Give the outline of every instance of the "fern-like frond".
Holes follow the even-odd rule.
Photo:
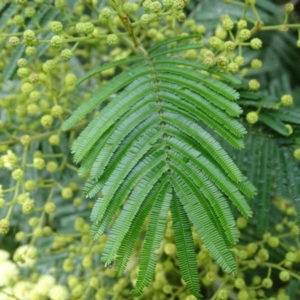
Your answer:
[[[230,248],[237,242],[238,234],[229,203],[233,204],[246,217],[251,216],[251,211],[244,196],[254,196],[255,190],[215,137],[211,134],[210,130],[235,148],[240,149],[244,147],[242,139],[246,131],[236,118],[243,112],[237,103],[239,96],[237,92],[225,82],[235,85],[239,82],[233,76],[178,57],[173,58],[169,55],[186,49],[199,48],[199,44],[180,44],[169,49],[165,41],[155,46],[143,60],[138,57],[117,62],[113,65],[134,62],[133,66],[122,72],[93,94],[90,99],[83,103],[63,125],[64,131],[77,123],[77,121],[96,108],[100,111],[82,132],[72,146],[75,162],[81,162],[80,175],[89,177],[83,191],[90,197],[100,194],[91,215],[92,224],[92,233],[95,239],[101,236],[114,218],[115,213],[122,208],[120,213],[112,225],[101,259],[106,264],[110,264],[115,257],[119,275],[124,271],[135,242],[148,215],[150,219],[141,254],[140,269],[135,289],[132,295],[140,295],[144,287],[148,285],[152,279],[164,226],[171,201],[175,206],[172,211],[178,255],[184,279],[191,293],[199,297],[199,285],[195,262],[190,223],[195,227],[212,255],[226,272],[231,273],[235,271],[235,261]],[[91,71],[83,80],[107,67],[107,65]],[[219,80],[213,78],[212,74],[218,76]],[[177,38],[172,42],[179,42]]]

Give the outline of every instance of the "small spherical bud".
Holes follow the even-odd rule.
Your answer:
[[[50,214],[56,211],[56,207],[55,203],[51,202],[47,202],[49,203],[46,203],[44,207],[44,211],[48,214]]]
[[[249,6],[252,6],[256,4],[256,0],[245,0],[245,4]]]
[[[6,201],[2,198],[0,198],[0,209],[1,209],[6,205]]]
[[[31,199],[26,199],[22,205],[22,212],[25,214],[29,214],[33,212],[35,208],[35,204],[33,200]]]
[[[50,44],[52,47],[59,48],[61,47],[63,41],[61,37],[57,35],[55,35],[51,38],[50,43]]]
[[[35,16],[36,12],[36,10],[32,7],[26,7],[25,9],[25,13],[26,17],[31,18]]]
[[[219,49],[222,45],[222,43],[223,45],[222,40],[215,36],[211,37],[210,37],[208,41],[208,42],[211,48],[212,47],[214,49]]]
[[[105,7],[101,10],[99,17],[99,19],[109,20],[110,19],[112,15],[112,11],[109,9],[111,8]]]
[[[293,99],[292,95],[286,94],[287,95],[283,95],[280,100],[280,103],[284,106],[291,106],[293,103]]]
[[[55,146],[59,145],[60,141],[60,139],[59,135],[55,134],[51,135],[49,138],[49,143],[53,146]]]
[[[42,237],[43,235],[43,229],[39,227],[37,228],[35,228],[33,232],[33,236],[36,238]]]
[[[130,14],[131,13],[135,12],[135,9],[133,3],[129,2],[127,2],[123,5],[123,9],[124,13]]]
[[[26,234],[24,232],[20,231],[21,232],[17,232],[15,236],[15,239],[20,242],[24,240],[26,236]]]
[[[221,300],[227,300],[229,295],[228,296],[228,291],[226,289],[222,289],[218,291],[218,298],[216,299]]]
[[[13,36],[9,38],[9,44],[13,46],[15,46],[19,44],[19,38],[17,36]]]
[[[230,17],[225,17],[227,18],[223,18],[221,23],[223,28],[228,31],[232,30],[234,26],[234,24]]]
[[[294,4],[290,3],[286,3],[288,4],[285,4],[284,8],[287,14],[288,13],[292,13],[290,12],[294,11]]]
[[[59,105],[54,105],[51,109],[51,115],[55,117],[61,117],[63,113],[63,108]]]
[[[300,159],[300,148],[298,148],[294,150],[293,154],[296,159]]]
[[[238,64],[234,62],[232,62],[228,64],[227,68],[228,72],[233,73],[233,74],[238,72],[239,68]]]
[[[52,161],[51,161],[49,162],[48,162],[46,166],[46,170],[50,173],[52,173],[56,172],[58,168],[58,164],[56,162]]]
[[[91,34],[93,33],[95,28],[94,27],[93,23],[89,22],[85,22],[84,25],[84,33],[87,34]]]
[[[65,48],[67,49],[63,49],[60,54],[61,58],[66,61],[70,60],[72,58],[73,54],[73,52],[69,49]]]
[[[216,59],[214,57],[206,56],[203,61],[204,65],[208,66],[206,67],[211,67],[215,65],[216,61]]]
[[[245,282],[242,278],[239,278],[235,279],[235,280],[234,284],[237,289],[241,289],[245,287]]]
[[[33,164],[34,168],[36,168],[38,170],[42,170],[45,166],[45,162],[43,158],[41,158],[37,157],[33,159]]]
[[[251,48],[257,50],[261,48],[262,46],[262,41],[258,38],[253,38],[252,40],[251,38],[250,44]]]
[[[48,26],[49,29],[54,33],[58,33],[62,32],[63,28],[63,26],[61,22],[57,21],[51,21]]]
[[[256,80],[256,79],[252,79],[248,82],[248,86],[250,90],[255,91],[259,89],[260,88],[260,84],[259,81]]]
[[[36,217],[33,217],[29,219],[29,224],[31,227],[35,227],[39,224],[40,220],[40,219]]]
[[[258,120],[259,119],[258,114],[257,112],[251,111],[253,112],[250,112],[246,115],[246,119],[249,124],[255,124]]]
[[[17,64],[19,68],[23,68],[27,66],[28,64],[27,60],[24,58],[20,58],[17,63]]]
[[[31,191],[35,189],[36,187],[36,182],[33,180],[27,180],[24,184],[24,186],[27,191]]]
[[[24,17],[20,15],[15,15],[13,19],[13,23],[16,25],[20,26],[24,24]]]
[[[67,86],[68,85],[72,85],[76,82],[77,78],[75,74],[71,73],[69,74],[67,74],[64,80]]]
[[[174,255],[176,252],[176,246],[172,243],[166,243],[164,247],[164,252],[168,255]]]
[[[258,69],[262,67],[262,61],[258,59],[253,59],[251,62],[251,67],[254,69]]]
[[[30,71],[29,69],[25,67],[22,67],[17,70],[17,75],[21,78],[25,78],[29,76],[30,72]]]
[[[235,45],[234,42],[230,41],[227,41],[224,43],[225,51],[229,53],[230,52],[231,52],[235,49]]]
[[[21,135],[20,141],[22,145],[29,145],[31,141],[31,137],[28,135],[23,135],[22,137]]]
[[[296,261],[296,257],[295,253],[291,252],[287,252],[289,253],[286,253],[285,258],[287,261],[294,262]]]
[[[262,282],[262,286],[267,289],[271,288],[273,284],[273,282],[271,278],[264,278]]]
[[[78,22],[80,23],[77,23],[75,28],[78,33],[84,33],[84,28],[85,30],[84,26],[85,27],[83,22]]]
[[[55,62],[52,60],[47,60],[44,64],[43,62],[42,68],[45,73],[48,73],[54,70],[55,66]]]
[[[53,117],[50,115],[44,115],[41,119],[40,121],[42,126],[45,128],[50,128],[53,123]]]
[[[32,56],[36,54],[36,48],[33,46],[28,46],[27,48],[26,46],[25,53],[27,56]]]
[[[161,11],[162,7],[161,3],[157,1],[153,1],[155,2],[151,2],[149,9],[150,7],[150,9],[153,13],[157,13]]]
[[[61,192],[62,198],[67,199],[69,199],[73,197],[73,192],[71,188],[69,187],[65,187],[67,188],[63,188]]]
[[[9,231],[9,229],[10,225],[9,220],[5,219],[1,219],[0,222],[0,235],[4,235],[8,233]]]
[[[113,34],[111,34],[107,36],[107,44],[111,46],[114,46],[118,44],[119,43],[119,39],[117,35]]]
[[[26,108],[28,114],[31,115],[36,115],[38,113],[39,109],[39,107],[35,104],[29,104]]]
[[[242,229],[246,227],[248,223],[247,219],[246,219],[243,217],[239,217],[236,222],[237,226],[238,229]]]
[[[244,29],[240,30],[240,31],[238,36],[240,40],[244,41],[248,40],[251,36],[251,31],[247,29]]]
[[[185,13],[181,12],[178,14],[177,13],[176,19],[180,22],[184,22],[186,20],[186,16]],[[159,34],[161,34],[160,32]]]
[[[176,10],[183,10],[183,9],[185,5],[185,4],[184,0],[175,0],[173,1],[173,5],[172,7]]]
[[[257,255],[258,255],[259,259],[262,261],[267,261],[269,258],[269,252],[265,249],[260,249]]]
[[[173,0],[164,0],[162,1],[164,8],[170,8],[173,4]]]
[[[290,273],[287,271],[282,271],[279,273],[279,277],[281,281],[285,282],[289,281],[290,277]]]
[[[236,56],[234,60],[234,62],[238,64],[239,68],[240,67],[244,65],[244,57],[242,56]]]
[[[34,102],[38,101],[39,99],[40,101],[41,96],[40,92],[36,91],[32,91],[29,95],[29,99]]]
[[[25,30],[23,34],[24,39],[26,43],[32,45],[34,42],[36,38],[34,31],[27,29],[29,30]]]
[[[237,24],[238,29],[245,29],[247,26],[247,21],[242,19],[243,20],[239,20]]]
[[[23,179],[24,177],[24,173],[22,169],[19,168],[15,170],[12,172],[12,178],[17,181],[19,181]]]
[[[150,23],[152,18],[151,17],[149,14],[144,14],[142,15],[140,20],[142,24],[149,24]]]
[[[28,95],[32,92],[34,88],[32,84],[30,83],[24,83],[21,88],[22,92],[26,95]]]

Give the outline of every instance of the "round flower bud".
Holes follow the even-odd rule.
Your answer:
[[[36,238],[42,237],[43,235],[43,229],[39,227],[37,228],[35,228],[33,232],[33,236]]]
[[[1,209],[6,205],[6,201],[2,198],[0,198],[0,209]]]
[[[83,22],[78,22],[80,23],[77,23],[75,28],[78,33],[84,33],[85,27]]]
[[[63,199],[69,199],[73,197],[73,192],[71,188],[70,187],[66,187],[62,189],[61,194]]]
[[[265,249],[260,249],[257,255],[258,255],[259,259],[262,261],[267,261],[269,258],[269,252]]]
[[[51,115],[55,117],[61,117],[63,113],[63,108],[59,105],[54,105],[51,109]]]
[[[28,75],[29,77],[30,71],[29,69],[25,67],[22,67],[17,70],[17,75],[21,78],[26,78]]]
[[[45,166],[45,162],[43,158],[37,158],[39,157],[33,159],[33,164],[34,168],[36,168],[38,170],[42,170]]]
[[[25,13],[26,17],[31,18],[35,16],[36,12],[36,10],[32,7],[26,7],[25,9]]]
[[[240,40],[244,41],[248,40],[251,36],[251,31],[247,29],[244,29],[240,30],[240,31],[238,36]]]
[[[239,278],[235,279],[235,280],[234,284],[237,289],[241,289],[245,287],[245,282],[242,278]]]
[[[153,1],[155,2],[151,2],[149,9],[150,7],[150,9],[153,13],[157,13],[161,11],[162,7],[161,3],[157,1]]]
[[[47,226],[46,226],[42,228],[43,232],[43,236],[48,236],[52,234],[52,230],[51,227]]]
[[[24,173],[22,169],[19,168],[15,170],[12,172],[12,178],[17,181],[19,181],[23,179],[24,177]]]
[[[92,34],[94,31],[94,27],[93,23],[89,22],[85,22],[84,25],[84,33],[87,34]]]
[[[49,203],[46,203],[44,207],[44,211],[48,214],[50,214],[56,211],[56,207],[55,203],[51,202],[47,202]]]
[[[133,3],[129,2],[127,2],[123,5],[123,9],[124,13],[130,14],[131,13],[135,12],[134,6]]]
[[[24,186],[27,191],[31,191],[35,189],[36,187],[36,182],[33,180],[27,180],[24,184]]]
[[[18,67],[23,68],[27,66],[28,64],[27,60],[24,58],[20,58],[17,63]]]
[[[36,48],[33,46],[28,46],[27,48],[26,46],[25,53],[26,55],[31,56],[35,55],[36,53]]]
[[[245,4],[249,6],[252,6],[256,4],[256,0],[245,0]]]
[[[26,234],[24,232],[20,231],[21,232],[17,232],[15,236],[16,240],[20,242],[24,240],[26,236]]]
[[[285,4],[284,8],[286,13],[292,13],[290,12],[294,11],[294,4],[290,3],[286,3],[288,4]]]
[[[257,50],[261,48],[262,46],[262,41],[258,38],[253,38],[252,40],[251,38],[250,44],[251,48]]]
[[[151,16],[148,14],[143,14],[140,19],[141,23],[144,24],[149,24],[151,21]]]
[[[67,74],[64,80],[67,86],[68,85],[72,85],[76,82],[77,78],[75,74],[71,73],[69,74]]]
[[[63,26],[61,22],[57,21],[51,21],[48,26],[49,29],[54,33],[58,33],[62,32],[63,28]]]
[[[185,4],[184,0],[175,0],[173,1],[173,5],[172,7],[176,10],[183,10],[183,9],[185,5]]]
[[[112,15],[112,11],[109,9],[111,8],[105,7],[101,10],[99,17],[100,19],[104,19],[108,20],[110,19]]]
[[[287,252],[289,253],[286,253],[285,258],[287,261],[294,262],[296,261],[296,257],[295,253],[291,252]]]
[[[186,20],[186,16],[185,13],[181,12],[182,13],[177,14],[176,18],[178,21],[179,22],[184,22]],[[161,34],[160,32],[159,34]]]
[[[242,229],[246,227],[248,223],[247,219],[246,219],[243,217],[239,217],[236,222],[237,226],[238,229]]]
[[[273,282],[271,278],[264,278],[262,282],[262,286],[267,289],[271,288],[273,284]]]
[[[291,106],[293,103],[293,99],[292,95],[286,94],[282,96],[280,100],[280,103],[284,106]]]
[[[222,40],[215,36],[213,36],[209,38],[208,42],[211,48],[212,47],[214,49],[219,49],[222,45],[222,43],[223,45]]]
[[[40,219],[36,217],[33,217],[29,219],[29,224],[31,227],[35,227],[39,224],[40,220]]]
[[[107,36],[107,44],[111,46],[114,46],[118,44],[119,43],[119,39],[117,35],[113,34],[111,34]]]
[[[22,205],[22,212],[25,214],[29,214],[33,212],[35,208],[35,204],[33,200],[31,199],[26,199]]]
[[[244,62],[244,57],[240,56],[236,56],[234,60],[234,62],[238,64],[239,67],[243,66]]]
[[[262,67],[262,61],[258,59],[253,59],[251,62],[251,67],[254,69],[258,69]]]
[[[40,92],[36,91],[32,91],[29,95],[29,99],[35,102],[39,100],[40,100],[41,96]]]
[[[35,104],[30,104],[25,108],[27,109],[27,113],[30,115],[36,115],[38,113],[39,109],[39,107]]]
[[[60,141],[60,139],[59,135],[55,134],[54,134],[50,136],[48,142],[49,140],[50,145],[55,146],[59,145]]]
[[[238,30],[239,29],[245,29],[247,26],[247,21],[242,19],[243,20],[239,20],[237,23]]]
[[[173,4],[173,0],[164,0],[162,1],[164,8],[170,8]]]
[[[73,54],[73,52],[69,49],[65,48],[67,49],[63,49],[60,54],[61,58],[66,61],[70,60],[72,58]]]
[[[246,115],[246,119],[249,124],[254,124],[258,121],[259,117],[258,118],[258,113],[253,111],[254,112],[250,112]]]
[[[45,73],[48,73],[54,70],[55,66],[55,64],[53,60],[47,60],[44,64],[43,62],[42,68]]]
[[[32,92],[34,87],[33,86],[31,83],[26,83],[22,84],[21,88],[22,92],[26,95],[28,95]]]
[[[228,298],[228,291],[225,289],[220,289],[218,292],[218,298],[216,299],[221,300],[227,300]]]
[[[289,281],[290,277],[290,273],[287,271],[282,271],[279,273],[279,277],[281,281],[285,282]]]
[[[22,145],[29,145],[31,141],[31,137],[28,135],[23,135],[22,137],[21,135],[20,141]]]
[[[166,243],[164,247],[164,252],[168,255],[174,255],[176,252],[176,246],[172,243]]]
[[[50,115],[45,115],[40,119],[41,125],[45,128],[50,128],[53,123],[53,117]]]
[[[296,159],[300,159],[300,148],[298,148],[294,150],[293,154]]]
[[[238,64],[234,62],[232,62],[228,64],[227,69],[230,73],[234,73],[233,74],[238,72],[239,68]]]
[[[224,44],[225,50],[227,52],[231,52],[235,49],[235,45],[234,42],[230,41],[226,41]]]
[[[203,61],[204,65],[208,66],[206,67],[211,67],[215,65],[216,61],[216,59],[214,57],[206,56]]]
[[[234,26],[234,24],[232,20],[231,21],[230,17],[227,17],[222,19],[222,23],[221,23],[223,28],[228,31],[232,30]]]
[[[49,296],[51,300],[65,300],[70,299],[70,296],[68,291],[66,287],[61,285],[55,285],[50,289],[49,294]]]
[[[256,80],[256,79],[252,79],[248,82],[248,86],[250,90],[255,91],[259,89],[260,88],[260,84],[259,81]]]
[[[24,39],[26,44],[33,45],[36,38],[34,31],[27,29],[29,30],[25,30],[23,34]]]
[[[13,46],[15,46],[19,44],[19,38],[17,36],[13,36],[9,38],[9,44]]]
[[[15,15],[13,19],[13,23],[16,25],[20,26],[24,24],[24,20],[23,16],[19,15]]]
[[[63,41],[61,37],[57,35],[55,35],[51,38],[50,43],[50,44],[52,47],[59,48],[61,47]]]
[[[8,233],[9,231],[9,229],[10,225],[9,220],[5,219],[1,219],[0,222],[0,235],[3,235]]]
[[[52,173],[56,172],[58,168],[58,164],[56,162],[52,161],[51,161],[49,162],[48,162],[46,166],[46,170],[50,173]]]

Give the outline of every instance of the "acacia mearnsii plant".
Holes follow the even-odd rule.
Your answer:
[[[159,1],[91,0],[67,1],[57,0],[13,0],[0,3],[1,54],[0,59],[0,155],[0,299],[41,300],[93,299],[97,300],[150,299],[158,300],[233,299],[297,300],[300,296],[300,243],[299,239],[300,203],[300,84],[300,39],[299,4],[276,1],[165,0]]]

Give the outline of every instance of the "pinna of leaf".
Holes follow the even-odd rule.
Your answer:
[[[135,62],[130,67],[113,78],[83,103],[63,125],[63,130],[69,129],[81,118],[103,103],[114,94],[116,95],[87,126],[82,132],[72,146],[75,163],[81,162],[79,174],[89,176],[84,191],[90,198],[101,192],[103,196],[96,201],[91,215],[93,236],[97,240],[103,233],[122,204],[123,208],[111,228],[101,259],[109,267],[117,254],[115,262],[119,276],[123,273],[146,218],[150,216],[140,258],[140,265],[135,288],[132,292],[133,297],[141,295],[144,287],[148,286],[152,280],[159,255],[154,250],[159,249],[164,233],[168,213],[170,209],[178,258],[182,276],[189,290],[196,298],[200,298],[199,278],[191,226],[193,226],[214,258],[226,273],[233,273],[236,268],[236,263],[231,248],[238,240],[238,232],[228,201],[230,200],[247,219],[252,213],[245,197],[252,197],[255,193],[255,188],[241,172],[217,140],[211,135],[211,129],[235,149],[243,148],[243,135],[247,132],[237,119],[242,111],[237,103],[238,93],[224,82],[237,83],[237,79],[231,75],[207,68],[200,63],[177,57],[170,57],[169,53],[179,52],[188,45],[170,48],[164,47],[169,41],[165,41],[150,51],[146,59],[129,58],[128,62]],[[223,81],[212,79],[212,73],[220,76]],[[101,71],[111,66],[107,65],[97,69]],[[204,70],[209,71],[208,76],[200,72]],[[119,63],[127,63],[126,59]]]

